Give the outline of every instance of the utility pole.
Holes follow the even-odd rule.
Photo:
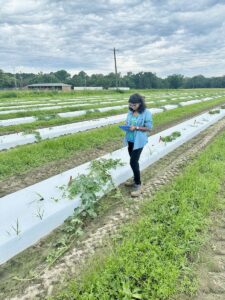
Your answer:
[[[15,72],[15,66],[13,70],[14,74],[14,79],[15,89],[17,89],[17,83],[16,72],[15,74],[16,70]]]
[[[19,74],[20,74],[20,88],[23,88],[23,81],[21,73],[21,70]]]
[[[116,53],[116,49],[115,48],[113,49],[114,57],[115,70],[116,82],[116,89],[118,89],[118,81],[117,68]]]

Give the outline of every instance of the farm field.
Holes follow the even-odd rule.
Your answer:
[[[61,93],[0,92],[0,163],[0,207],[4,207],[6,203],[20,203],[8,230],[0,222],[0,246],[4,239],[12,239],[12,245],[18,244],[17,256],[12,255],[0,264],[0,297],[12,299],[29,299],[22,295],[22,290],[36,298],[38,289],[42,296],[51,299],[118,299],[167,299],[175,295],[193,295],[198,288],[196,274],[194,269],[195,257],[203,245],[211,210],[214,211],[224,203],[218,196],[224,183],[225,152],[224,148],[225,89],[197,89],[195,90],[145,90],[120,93],[113,92]],[[147,107],[152,111],[154,127],[149,138],[149,149],[143,156],[156,157],[150,162],[143,162],[143,175],[147,185],[140,203],[130,199],[123,183],[129,178],[128,161],[124,160],[125,166],[119,166],[115,159],[121,157],[124,133],[117,127],[125,121],[129,95],[137,91],[145,96]],[[94,201],[90,208],[78,213],[79,217],[68,217],[79,204],[76,192],[61,201],[53,193],[61,184],[65,186],[72,173],[73,168],[77,170],[71,178],[79,177],[83,165],[105,155],[109,161],[108,165],[114,186],[103,193],[100,201]],[[53,227],[28,244],[30,248],[22,246],[23,240],[23,221],[33,218],[35,214],[29,215],[29,205],[23,206],[21,199],[38,202],[34,226],[48,227],[48,212],[41,206],[47,202],[44,190],[35,190],[36,196],[32,196],[32,186],[41,186],[42,182],[47,186],[49,196],[53,186],[52,202],[47,205],[50,213],[53,206],[57,207],[57,214],[64,210],[64,202],[69,204],[71,212],[66,212],[60,221],[55,222],[56,214],[51,217]],[[165,179],[156,194],[152,195],[151,184],[156,174],[160,175],[166,166],[171,167],[182,156],[191,151],[198,154],[193,161],[171,173],[172,183]],[[169,137],[176,131],[180,133],[172,143],[168,140],[158,146],[159,136]],[[54,282],[53,277],[63,265],[70,273],[69,279],[64,272]],[[107,229],[103,229],[109,216],[114,220]],[[87,189],[86,199],[91,199],[94,195]],[[7,220],[7,215],[3,211],[0,220]],[[48,276],[49,286],[43,283],[44,277]],[[25,212],[24,220],[16,216]],[[125,174],[117,180],[117,173]],[[6,210],[11,215],[12,205]],[[35,244],[41,236],[45,237]],[[78,267],[79,258],[82,266]],[[76,267],[71,266],[72,260]],[[87,251],[83,253],[85,246]]]
[[[225,135],[223,131],[217,138],[194,162],[184,169],[183,174],[174,179],[171,184],[163,188],[149,199],[147,192],[138,209],[138,213],[132,215],[133,220],[118,230],[106,249],[99,251],[86,266],[82,272],[79,281],[75,276],[64,289],[51,299],[94,299],[113,299],[126,297],[130,299],[167,299],[178,294],[180,299],[193,299],[198,286],[197,280],[194,270],[197,259],[197,254],[207,234],[206,224],[209,220],[210,212],[225,208],[225,199],[224,188],[225,178],[224,171],[225,163],[223,150]],[[225,295],[222,280],[219,284],[214,284],[218,290],[210,293],[211,299],[215,299],[220,295],[222,300]],[[207,299],[207,293],[202,292],[199,299]]]
[[[107,145],[111,145],[113,150],[119,149],[122,145],[122,140],[123,134],[116,124],[103,127],[83,132],[78,132],[67,136],[63,136],[48,140],[42,140],[37,131],[32,134],[37,142],[31,145],[22,145],[15,148],[0,153],[0,181],[5,179],[10,182],[12,181],[7,179],[11,176],[17,176],[33,170],[38,167],[43,167],[47,164],[56,162],[57,165],[60,165],[59,160],[69,160],[73,157],[79,164],[85,152],[89,154],[83,157],[92,157],[101,149],[104,151],[104,147],[107,148]],[[221,94],[216,98],[182,107],[178,107],[174,109],[162,112],[154,115],[154,128],[160,127],[177,120],[190,117],[195,113],[199,113],[216,105],[225,104],[225,96],[223,96],[223,91],[220,91]],[[210,94],[203,94],[202,90],[200,93],[201,97],[209,98],[213,96],[212,92],[210,90]],[[21,130],[22,137],[26,137],[26,134],[30,135],[32,132],[28,130],[24,135]],[[61,171],[57,167],[56,174]],[[37,177],[32,174],[31,178]],[[89,151],[95,154],[90,155]],[[55,165],[51,168],[55,170]],[[186,103],[190,98],[188,96]]]

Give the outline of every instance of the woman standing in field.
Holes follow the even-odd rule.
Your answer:
[[[134,175],[133,180],[125,183],[125,186],[132,187],[135,189],[131,193],[131,197],[138,197],[142,193],[142,189],[140,173],[139,164],[139,159],[142,151],[145,145],[147,144],[148,140],[147,132],[149,132],[152,128],[152,116],[150,112],[146,107],[144,97],[137,93],[130,96],[129,101],[129,111],[127,117],[126,124],[131,128],[126,132],[125,141],[128,146],[128,151],[130,158],[130,165]]]

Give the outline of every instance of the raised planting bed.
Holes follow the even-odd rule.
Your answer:
[[[120,123],[126,119],[126,114],[122,114],[120,115],[107,117],[94,120],[79,122],[63,125],[46,128],[40,129],[35,130],[27,132],[21,132],[14,134],[4,135],[0,136],[0,151],[9,149],[18,146],[32,143],[37,142],[41,140],[50,139],[57,137],[91,129],[97,128],[108,125]],[[152,114],[160,113],[164,111],[174,109],[178,107],[178,105],[166,105],[161,108],[151,108],[150,110]],[[69,114],[70,116],[79,115],[82,111],[78,111],[74,112],[70,112],[66,113],[58,114],[60,117],[64,117]],[[84,114],[95,111],[101,112],[106,111],[109,109],[107,108],[100,108],[95,110],[83,111]],[[193,104],[192,101],[187,101],[188,103]]]
[[[33,244],[64,222],[66,218],[73,214],[74,210],[80,206],[80,197],[76,196],[70,200],[65,195],[65,191],[61,186],[67,186],[71,179],[83,174],[87,174],[91,164],[90,162],[84,164],[43,181],[6,196],[0,199],[0,263],[3,263],[15,255]],[[149,141],[147,145],[144,149],[140,161],[140,168],[142,170],[155,162],[195,136],[216,122],[225,117],[225,111],[221,110],[219,114],[215,114],[211,115],[207,112],[149,137]],[[110,171],[111,178],[116,187],[133,176],[129,164],[129,156],[125,147],[104,156],[101,158],[108,159],[119,160],[123,165],[118,167],[114,170]],[[169,136],[174,132],[180,132],[181,135],[169,143],[161,143],[160,137],[165,136]],[[104,193],[104,188],[99,194]]]

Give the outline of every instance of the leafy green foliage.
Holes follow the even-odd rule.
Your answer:
[[[32,134],[33,134],[36,140],[36,142],[40,142],[42,139],[39,131],[37,131],[30,129],[26,129],[23,133],[23,135]]]
[[[55,247],[51,250],[50,250],[46,259],[46,261],[49,265],[49,266],[54,264],[58,258],[62,256],[68,249],[68,242],[64,237],[52,245]]]
[[[169,136],[161,137],[161,140],[166,143],[167,142],[171,142],[182,135],[181,134],[179,131],[176,131],[174,132],[170,135]]]
[[[58,119],[61,117],[57,114],[51,114],[47,115],[39,115],[37,118],[38,121],[43,121],[44,120],[45,121]]]
[[[220,110],[211,110],[210,109],[209,114],[219,114],[220,112]]]
[[[15,87],[15,80],[20,88],[24,87],[29,84],[38,83],[61,82],[73,85],[74,86],[103,86],[104,88],[115,87],[116,83],[116,77],[115,73],[111,72],[107,74],[95,74],[89,75],[82,70],[72,76],[72,75],[65,70],[59,70],[55,72],[46,73],[40,72],[38,74],[28,73],[16,73],[14,74],[0,70],[0,88],[11,88]],[[224,76],[207,78],[202,75],[199,75],[191,77],[185,77],[181,74],[172,74],[164,78],[160,78],[154,73],[148,71],[143,73],[142,71],[137,73],[129,72],[124,75],[119,74],[119,80],[120,86],[141,89],[157,89],[162,88],[167,89],[190,88],[194,89],[207,87],[216,88],[225,88],[224,80]],[[51,90],[53,91],[15,91],[14,93],[17,97],[21,97],[21,94],[26,95],[43,93],[49,96],[59,94],[63,92]],[[9,97],[16,97],[13,95],[7,95],[7,92],[2,92],[4,98]],[[119,89],[114,92],[121,93],[125,92]],[[68,94],[73,92],[67,92]]]
[[[36,142],[40,142],[42,139],[40,133],[38,131],[34,131],[34,135],[35,135]]]
[[[88,174],[82,174],[74,179],[72,179],[65,191],[65,195],[71,199],[79,195],[81,200],[81,204],[78,211],[83,211],[87,212],[91,217],[94,213],[94,206],[95,202],[99,199],[99,194],[101,197],[101,193],[103,190],[106,192],[114,186],[109,171],[116,168],[117,166],[122,165],[121,161],[118,159],[98,159],[100,160],[95,160],[91,162],[90,169]]]
[[[83,223],[81,220],[80,215],[85,216],[87,215],[92,218],[95,218],[97,215],[95,211],[95,206],[96,201],[100,198],[102,191],[107,192],[109,189],[114,187],[111,176],[109,172],[111,170],[122,164],[119,159],[100,159],[92,161],[90,166],[89,173],[85,175],[80,175],[74,179],[70,179],[68,186],[63,186],[59,187],[63,192],[63,196],[72,199],[79,195],[81,202],[79,207],[75,209],[74,214],[65,221],[65,225],[63,228],[63,238],[59,241],[54,244],[54,248],[50,251],[47,257],[46,261],[51,265],[64,253],[68,250],[74,238],[79,237],[83,235],[83,228],[82,230]]]

